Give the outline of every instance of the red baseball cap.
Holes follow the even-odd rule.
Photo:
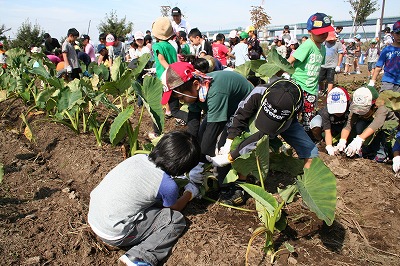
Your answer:
[[[307,22],[307,30],[316,35],[320,35],[329,32],[334,31],[334,29],[331,25],[331,22],[330,17],[323,13],[316,13],[312,15],[311,15]]]
[[[193,72],[195,71],[194,67],[190,63],[184,62],[177,62],[169,65],[162,75],[161,79],[163,84],[163,93],[161,103],[163,105],[167,104],[172,94],[173,90],[193,78]]]

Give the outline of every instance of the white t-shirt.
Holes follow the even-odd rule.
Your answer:
[[[191,30],[190,26],[188,22],[184,20],[180,20],[182,21],[178,24],[173,20],[171,22],[174,32],[176,33],[180,31],[185,31],[187,35],[188,33],[189,35],[190,30]]]
[[[245,43],[244,43],[241,42],[234,46],[234,47],[231,52],[231,53],[235,55],[235,67],[239,66],[250,60],[248,54],[248,45]]]

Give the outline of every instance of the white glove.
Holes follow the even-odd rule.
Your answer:
[[[199,194],[199,190],[198,188],[194,183],[190,182],[183,188],[185,188],[185,192],[188,191],[191,193],[191,197],[190,200],[192,200],[192,199],[197,197]]]
[[[229,153],[227,154],[217,155],[214,157],[212,157],[208,155],[206,155],[206,159],[210,162],[211,162],[213,166],[218,167],[222,167],[227,165],[233,162],[229,159]]]
[[[219,150],[218,154],[220,155],[224,154],[228,154],[230,151],[231,145],[233,141],[232,139],[226,139],[226,141],[224,145],[225,146],[222,146]]]
[[[341,66],[336,66],[335,68],[335,72],[338,73],[340,73],[341,68],[339,67]]]
[[[364,140],[357,135],[357,137],[349,144],[345,150],[346,155],[350,157],[356,155],[354,154],[358,154],[360,152],[362,144],[363,144]]]
[[[203,175],[204,170],[203,165],[204,167],[204,163],[200,162],[199,162],[197,166],[192,169],[189,173],[189,180],[193,182],[198,184],[202,184],[204,179],[204,173]]]
[[[395,156],[393,159],[393,170],[395,173],[399,172],[400,168],[400,156]]]
[[[72,68],[69,64],[66,68],[67,73],[72,73]]]
[[[374,87],[375,85],[375,80],[370,80],[368,84],[368,86],[370,86]]]
[[[288,80],[292,79],[291,78],[289,73],[285,72],[280,76]]]
[[[331,145],[327,145],[325,148],[328,154],[332,156],[336,154],[335,153],[336,149]]]
[[[340,152],[343,152],[345,150],[347,141],[346,139],[340,139],[336,147],[336,150]]]

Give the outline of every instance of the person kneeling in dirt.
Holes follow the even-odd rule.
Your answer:
[[[335,87],[328,93],[327,98],[327,103],[325,107],[319,110],[317,115],[311,120],[310,124],[310,128],[314,138],[316,141],[320,141],[322,138],[322,133],[324,133],[324,138],[326,146],[325,148],[328,154],[333,156],[336,152],[335,148],[332,146],[334,138],[339,137],[342,130],[346,124],[348,119],[349,113],[350,97],[346,89],[338,87]]]
[[[357,89],[353,94],[349,117],[345,128],[343,128],[339,142],[335,148],[340,152],[344,152],[347,156],[352,157],[356,155],[360,157],[366,158],[380,162],[386,162],[390,154],[391,148],[387,146],[386,139],[388,133],[383,127],[386,121],[392,120],[397,121],[398,120],[393,111],[390,110],[383,105],[379,106],[375,104],[379,95],[375,88],[369,86]],[[350,144],[346,147],[347,139],[355,137]]]
[[[207,156],[207,159],[215,166],[222,166],[230,164],[241,155],[255,149],[257,141],[261,139],[264,135],[268,135],[271,139],[275,138],[279,135],[290,145],[296,150],[299,158],[304,159],[304,167],[309,169],[313,157],[318,157],[318,149],[298,121],[297,116],[303,105],[303,94],[301,89],[294,81],[283,78],[271,78],[270,82],[264,85],[257,86],[240,104],[234,115],[232,124],[228,129],[228,135],[224,146],[219,150],[219,154],[213,157]],[[240,136],[243,132],[248,130],[250,121],[255,117],[255,126],[259,131],[255,133],[240,143],[236,149],[231,151],[231,145],[235,137]],[[238,182],[243,181],[243,177],[239,177]]]
[[[91,192],[88,218],[88,222],[94,233],[100,237],[107,244],[120,247],[134,245],[118,260],[126,265],[132,265],[155,266],[169,254],[175,241],[179,238],[186,226],[185,218],[179,211],[186,207],[187,203],[198,195],[199,191],[195,185],[189,182],[185,187],[183,195],[179,198],[179,188],[176,183],[171,177],[183,175],[197,165],[201,155],[199,146],[195,138],[187,132],[177,132],[166,133],[149,155],[141,154],[135,155],[122,162],[109,172],[96,188]]]
[[[232,71],[216,71],[205,74],[195,69],[191,64],[184,62],[178,62],[169,65],[163,74],[164,91],[161,104],[168,102],[171,96],[189,104],[188,123],[188,131],[193,135],[197,137],[201,147],[202,158],[200,163],[193,169],[189,173],[190,180],[198,184],[202,184],[205,178],[204,173],[204,163],[208,163],[206,155],[214,156],[216,149],[224,144],[226,137],[226,130],[240,102],[250,93],[253,88],[252,84],[244,77],[240,74]],[[244,203],[243,193],[239,194],[235,194],[235,188],[233,184],[224,184],[223,182],[227,173],[229,172],[230,166],[216,168],[217,175],[219,186],[221,189],[220,201],[226,204],[233,205],[239,205]],[[201,122],[202,114],[202,110],[204,115]]]

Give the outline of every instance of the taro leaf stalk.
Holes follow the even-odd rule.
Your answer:
[[[2,163],[0,163],[0,183],[2,183],[4,175],[4,167]]]

